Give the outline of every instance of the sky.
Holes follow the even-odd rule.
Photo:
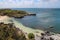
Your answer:
[[[60,0],[0,0],[0,8],[60,8]]]

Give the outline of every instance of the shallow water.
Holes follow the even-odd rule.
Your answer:
[[[50,31],[59,32],[60,30],[60,9],[46,9],[34,8],[16,8],[13,10],[24,10],[31,13],[36,13],[38,15],[34,16],[27,16],[21,19],[16,19],[16,21],[20,22],[24,25],[28,27],[39,29],[43,28],[41,29],[46,28],[53,26],[55,28],[50,30]]]

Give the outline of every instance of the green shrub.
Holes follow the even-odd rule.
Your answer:
[[[29,33],[28,36],[29,39],[33,39],[35,37],[33,33]]]

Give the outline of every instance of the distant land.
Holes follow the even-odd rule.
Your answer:
[[[36,14],[29,14],[28,12],[20,10],[16,10],[6,9],[0,9],[0,15],[2,16],[6,16],[4,15],[11,17],[19,18],[23,18],[25,16],[32,16],[30,15],[36,16]]]

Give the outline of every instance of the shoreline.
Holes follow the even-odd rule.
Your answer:
[[[12,20],[14,24],[14,25],[25,33],[28,33],[26,34],[31,33],[32,33],[36,35],[36,34],[42,36],[40,34],[45,32],[42,30],[35,29],[27,27],[15,20],[13,19],[15,18],[11,18],[7,16],[0,16],[0,21],[4,22],[5,23],[13,23],[8,21]]]
[[[35,36],[34,40],[35,39],[36,40],[40,40],[42,36],[41,33],[45,33],[45,31],[36,29],[33,29],[25,26],[17,21],[13,18],[11,18],[7,16],[0,16],[1,18],[0,19],[0,23],[1,21],[8,24],[9,22],[10,24],[9,20],[12,20],[11,24],[12,22],[15,27],[20,29],[24,34],[27,40],[28,38],[29,40],[28,35],[29,33],[33,33]],[[55,40],[57,38],[59,40],[60,40],[60,34],[53,34],[55,35],[51,34],[50,35],[49,37],[48,34],[45,34],[44,38],[48,39],[49,38],[50,40],[50,37],[54,39]],[[4,17],[4,21],[3,19]]]
[[[35,29],[27,27],[16,21],[14,21],[15,24],[14,25],[18,28],[25,32],[30,33],[38,34],[43,33],[45,32],[42,30]]]

